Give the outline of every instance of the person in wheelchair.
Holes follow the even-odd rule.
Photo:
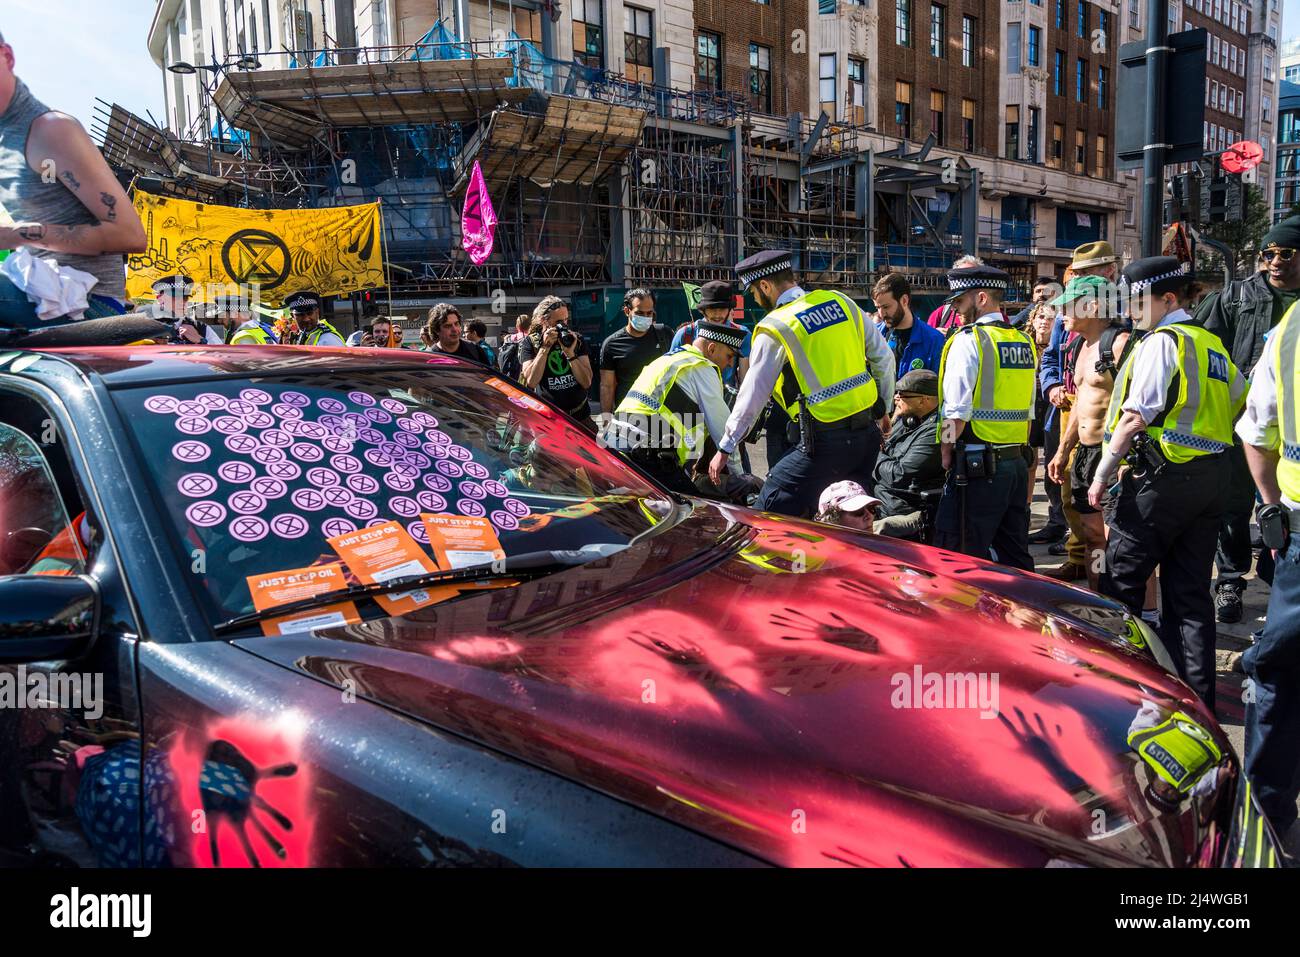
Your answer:
[[[937,436],[938,426],[938,377],[934,372],[922,369],[908,372],[897,382],[890,432],[881,451],[874,473],[874,494],[882,503],[874,529],[876,534],[924,542],[929,541],[945,477]]]

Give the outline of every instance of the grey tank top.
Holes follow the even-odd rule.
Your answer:
[[[45,183],[41,173],[32,169],[27,160],[27,141],[32,121],[51,110],[32,96],[24,81],[17,80],[14,96],[8,108],[0,117],[0,205],[15,222],[29,221],[66,226],[97,223],[97,219],[80,201],[74,193],[57,180]],[[90,291],[94,294],[125,300],[125,281],[124,260],[122,254],[78,255],[31,249],[40,258],[48,258],[95,276],[99,281]]]

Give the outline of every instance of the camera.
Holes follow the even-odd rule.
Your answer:
[[[570,348],[575,344],[577,337],[575,333],[570,330],[566,324],[562,323],[558,323],[555,327],[558,335],[558,341],[563,348]]]

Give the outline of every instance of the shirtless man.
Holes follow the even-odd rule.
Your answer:
[[[1065,331],[1079,336],[1072,372],[1076,388],[1073,408],[1055,456],[1048,466],[1048,475],[1059,483],[1067,466],[1073,503],[1080,515],[1085,533],[1086,571],[1089,585],[1094,591],[1098,588],[1102,557],[1105,553],[1105,528],[1102,512],[1088,504],[1087,493],[1102,453],[1105,421],[1115,380],[1116,365],[1099,370],[1103,334],[1116,322],[1117,288],[1100,275],[1073,278],[1053,304],[1062,306]],[[1129,337],[1128,332],[1120,332],[1110,345],[1113,363],[1117,364]]]

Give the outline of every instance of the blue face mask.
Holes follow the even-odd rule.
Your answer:
[[[639,332],[643,332],[647,331],[652,327],[654,320],[654,316],[646,316],[636,313],[631,313],[629,317],[629,321],[632,328]]]

